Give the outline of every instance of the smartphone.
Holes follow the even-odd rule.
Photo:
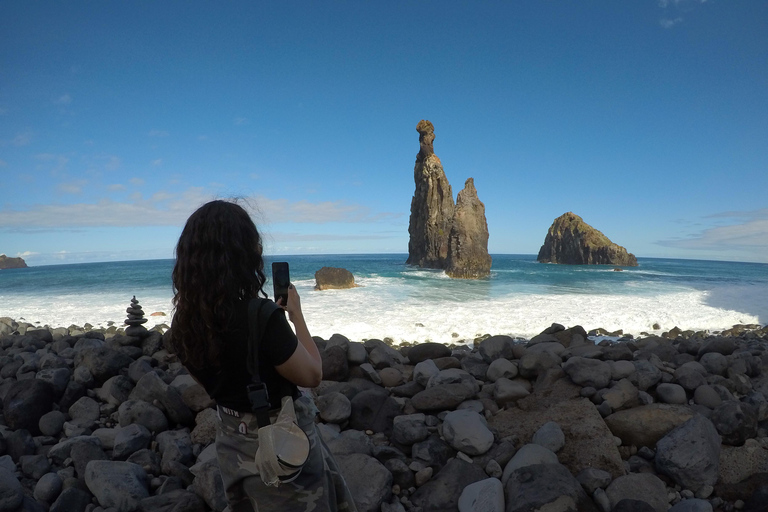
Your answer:
[[[283,306],[287,305],[288,297],[288,288],[290,284],[289,270],[289,266],[287,262],[272,262],[272,274],[274,294],[275,302],[278,302],[281,297]]]

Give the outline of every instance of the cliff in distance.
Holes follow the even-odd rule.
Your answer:
[[[601,264],[623,266],[638,266],[637,259],[623,247],[611,242],[603,233],[584,222],[582,218],[571,212],[567,212],[555,220],[549,229],[544,242],[539,252],[537,260],[544,263],[555,263],[576,265],[585,264]]]
[[[4,254],[0,254],[0,269],[25,268],[27,268],[27,264],[22,258],[18,257],[8,257]]]
[[[458,203],[454,204],[451,187],[446,177],[440,160],[434,152],[433,145],[435,137],[433,124],[427,120],[421,120],[416,128],[419,133],[420,150],[417,156],[414,170],[415,192],[412,200],[409,230],[409,256],[406,263],[427,268],[445,269],[448,275],[455,278],[479,278],[488,276],[490,272],[491,258],[487,251],[488,232],[484,205],[478,198],[473,179],[468,179],[463,190],[459,194]]]

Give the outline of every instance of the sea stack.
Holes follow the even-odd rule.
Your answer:
[[[485,214],[485,206],[478,198],[473,178],[468,178],[465,183],[465,188],[458,193],[456,206],[454,212],[448,246],[448,255],[446,265],[446,273],[453,278],[465,278],[473,279],[487,277],[490,273],[492,260],[487,248],[489,236]]]
[[[586,264],[599,264],[623,266],[638,266],[637,259],[623,247],[612,242],[603,233],[584,222],[582,218],[570,211],[555,219],[549,230],[537,258],[539,262],[577,265]]]
[[[427,120],[421,120],[416,128],[419,134],[420,150],[417,156],[414,170],[415,192],[412,199],[409,229],[410,238],[408,264],[429,268],[444,269],[448,254],[448,242],[453,216],[454,205],[451,187],[446,177],[440,160],[434,152],[433,143],[435,137],[433,124]]]
[[[414,171],[416,189],[412,200],[409,230],[409,256],[406,263],[426,268],[445,269],[449,276],[455,278],[485,278],[490,274],[491,258],[487,251],[488,233],[484,204],[479,200],[473,179],[469,178],[454,205],[451,187],[446,177],[440,160],[434,152],[433,145],[435,137],[433,124],[427,120],[421,120],[416,128],[419,133],[420,150],[417,156]]]
[[[0,254],[0,269],[28,268],[26,262],[20,257],[9,257],[4,254]]]

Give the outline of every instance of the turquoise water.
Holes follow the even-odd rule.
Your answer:
[[[391,337],[397,341],[455,341],[486,333],[532,336],[554,322],[635,333],[650,331],[657,322],[663,331],[673,327],[720,331],[737,323],[768,323],[768,264],[639,258],[639,266],[618,272],[609,266],[575,266],[539,264],[533,255],[494,255],[491,278],[474,281],[451,280],[441,271],[405,266],[406,254],[381,254],[377,255],[346,255],[282,256],[276,259],[290,263],[292,281],[297,285],[312,334],[328,337],[336,331],[355,339]],[[105,326],[109,320],[121,322],[131,296],[136,295],[147,313],[160,312],[169,316],[152,316],[148,325],[170,321],[172,291],[170,277],[173,259],[46,266],[0,271],[0,315],[53,326],[92,324]],[[314,291],[314,272],[325,265],[350,269],[360,287],[349,290]]]

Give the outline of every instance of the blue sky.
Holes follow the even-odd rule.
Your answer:
[[[768,2],[719,0],[577,1],[495,2],[200,2],[6,1],[0,9],[0,253],[24,257],[30,265],[170,257],[186,216],[209,198],[247,197],[272,254],[407,252],[409,215],[420,118],[435,123],[435,148],[456,195],[471,176],[486,207],[491,253],[537,253],[554,218],[570,210],[638,256],[768,261]]]

